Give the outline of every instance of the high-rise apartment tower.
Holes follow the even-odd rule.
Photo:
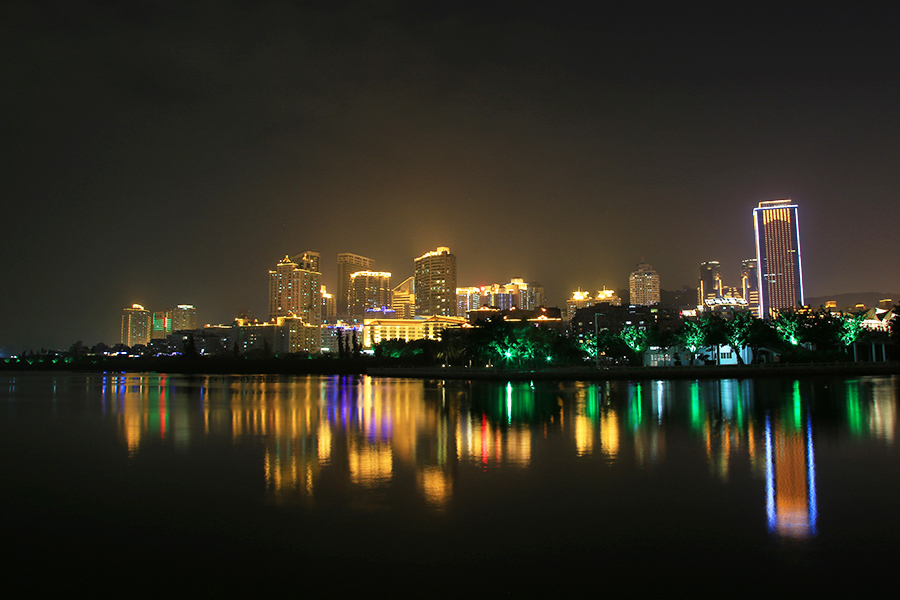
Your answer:
[[[286,255],[276,266],[275,270],[269,271],[269,319],[292,316],[301,317],[305,323],[319,326],[321,320],[321,273],[313,269],[315,264],[311,257],[303,258],[296,262]]]
[[[630,304],[635,306],[659,304],[660,300],[660,281],[657,272],[647,263],[642,262],[637,265],[636,270],[632,272],[629,278],[630,290]]]
[[[435,315],[456,317],[456,277],[457,265],[455,255],[451,254],[449,247],[439,247],[434,251],[429,252],[415,259],[414,264],[416,315],[429,316]]]
[[[366,310],[376,310],[391,307],[391,287],[390,282],[391,272],[358,271],[351,275],[349,294],[350,304],[350,318],[356,323],[362,323],[366,317]]]
[[[121,335],[120,340],[122,344],[131,347],[140,344],[147,345],[151,338],[151,313],[139,304],[133,304],[132,307],[123,309],[121,317]]]
[[[173,310],[173,331],[188,330],[196,329],[196,310],[194,305],[182,304],[177,306]]]
[[[335,299],[337,308],[337,317],[340,319],[347,319],[350,314],[350,287],[351,275],[356,272],[363,271],[370,271],[374,269],[374,260],[366,257],[350,253],[339,253],[337,260],[337,290],[335,295]]]

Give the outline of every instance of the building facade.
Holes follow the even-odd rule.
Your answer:
[[[759,317],[759,295],[758,278],[757,259],[746,259],[742,261],[741,272],[742,294],[749,310],[757,317]]]
[[[770,318],[776,315],[779,310],[796,307],[804,304],[804,300],[798,218],[798,207],[789,199],[762,201],[753,211],[757,260],[757,271],[759,295],[759,314],[761,318]]]
[[[194,305],[182,304],[176,306],[172,311],[172,325],[173,331],[192,330],[196,329],[197,325],[196,310]]]
[[[580,288],[572,293],[572,297],[567,300],[566,305],[566,319],[572,319],[578,309],[584,308],[593,305],[595,301],[589,292],[583,291]]]
[[[362,323],[365,318],[367,310],[380,309],[391,306],[391,272],[359,271],[351,274],[349,293],[349,319],[354,323]]]
[[[483,287],[457,287],[457,316],[462,317],[466,317],[470,311],[482,309],[483,304]]]
[[[408,341],[424,339],[441,340],[441,332],[448,328],[458,328],[467,325],[466,319],[462,318],[438,316],[436,315],[427,317],[416,317],[412,319],[373,319],[365,321],[363,344],[365,348],[370,348],[383,341],[390,340],[403,340]]]
[[[336,322],[337,318],[337,305],[333,294],[327,292],[326,286],[322,285],[321,290],[322,303],[321,308],[321,318],[323,324],[327,323],[332,324]]]
[[[265,354],[277,355],[287,353],[317,354],[321,348],[321,329],[319,325],[312,325],[299,316],[279,316],[268,322],[262,322],[239,318],[235,320],[226,336],[227,347],[238,355],[251,351],[259,351]]]
[[[339,253],[337,260],[337,290],[335,296],[338,319],[347,319],[350,314],[350,299],[349,295],[350,289],[351,275],[356,272],[363,271],[370,271],[374,269],[375,260],[369,258],[351,253]]]
[[[595,301],[596,304],[606,303],[615,306],[621,306],[622,302],[621,299],[615,291],[604,288],[598,291]]]
[[[440,316],[455,317],[457,313],[456,279],[457,267],[456,256],[450,253],[449,247],[439,247],[434,251],[428,252],[414,260],[416,316]]]
[[[400,284],[392,289],[391,294],[391,306],[396,314],[397,318],[411,319],[415,314],[415,277],[409,277]]]
[[[146,345],[150,342],[151,336],[151,313],[139,304],[133,304],[132,307],[123,309],[121,317],[121,331],[120,342],[125,345],[131,347],[139,344]]]
[[[166,309],[162,311],[153,311],[152,315],[151,334],[151,340],[156,340],[165,339],[174,331],[173,326],[173,309]]]
[[[660,303],[660,281],[659,276],[655,270],[647,263],[642,262],[637,265],[636,270],[632,272],[629,278],[630,298],[630,304],[634,306],[648,306]]]
[[[286,255],[284,259],[277,264],[275,270],[269,271],[269,318],[273,320],[282,317],[294,316],[302,318],[305,322],[317,326],[321,323],[321,273],[313,270],[314,262],[310,260],[301,259],[299,264]]]
[[[700,271],[698,291],[698,306],[704,306],[707,300],[715,300],[722,297],[723,293],[723,287],[720,272],[720,263],[717,261],[708,261],[700,264]]]

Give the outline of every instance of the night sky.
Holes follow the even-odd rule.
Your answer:
[[[698,8],[632,3],[412,2],[15,2],[0,7],[2,174],[2,275],[0,348],[67,348],[73,341],[117,343],[120,310],[136,302],[154,310],[192,302],[202,323],[229,323],[240,309],[267,319],[267,273],[282,256],[310,249],[322,252],[324,281],[333,292],[338,252],[368,255],[398,283],[412,274],[414,258],[442,244],[457,254],[459,286],[505,283],[515,276],[544,283],[550,303],[560,305],[573,289],[625,288],[628,274],[643,257],[659,272],[663,289],[695,286],[701,261],[719,260],[726,285],[738,285],[740,259],[754,257],[751,211],[760,200],[791,197],[799,204],[806,296],[900,289],[897,249],[897,191],[900,187],[900,23],[888,4],[818,3],[796,8],[757,2],[715,3]]]

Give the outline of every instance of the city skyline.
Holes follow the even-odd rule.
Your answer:
[[[765,198],[790,198],[803,207],[804,291],[810,298],[854,292],[900,293],[900,267],[888,258],[895,236],[892,216],[900,179],[895,167],[900,85],[892,20],[875,10],[811,11],[780,5],[643,8],[639,7],[450,3],[240,3],[226,0],[213,6],[162,3],[155,8],[92,2],[53,5],[10,0],[0,21],[8,92],[0,99],[7,154],[0,183],[8,202],[0,244],[5,259],[0,310],[12,317],[0,332],[0,348],[14,351],[117,339],[109,316],[136,302],[157,310],[191,302],[203,322],[226,322],[243,311],[266,318],[265,275],[283,254],[313,248],[322,255],[323,283],[335,294],[334,256],[345,251],[371,257],[398,282],[412,275],[411,258],[440,243],[458,255],[460,286],[491,285],[515,277],[542,282],[550,304],[562,306],[572,289],[623,288],[640,256],[654,266],[665,290],[697,285],[697,264],[718,260],[725,284],[738,286],[742,261],[755,255],[747,211]],[[46,267],[62,257],[67,267],[47,278]]]

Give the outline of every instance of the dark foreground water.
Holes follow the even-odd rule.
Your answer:
[[[725,597],[870,595],[891,583],[900,550],[900,465],[896,451],[899,378],[578,383],[474,383],[340,377],[200,377],[156,375],[4,374],[0,378],[0,468],[5,569],[32,597],[46,594],[175,597],[287,596],[456,597],[587,595]]]

